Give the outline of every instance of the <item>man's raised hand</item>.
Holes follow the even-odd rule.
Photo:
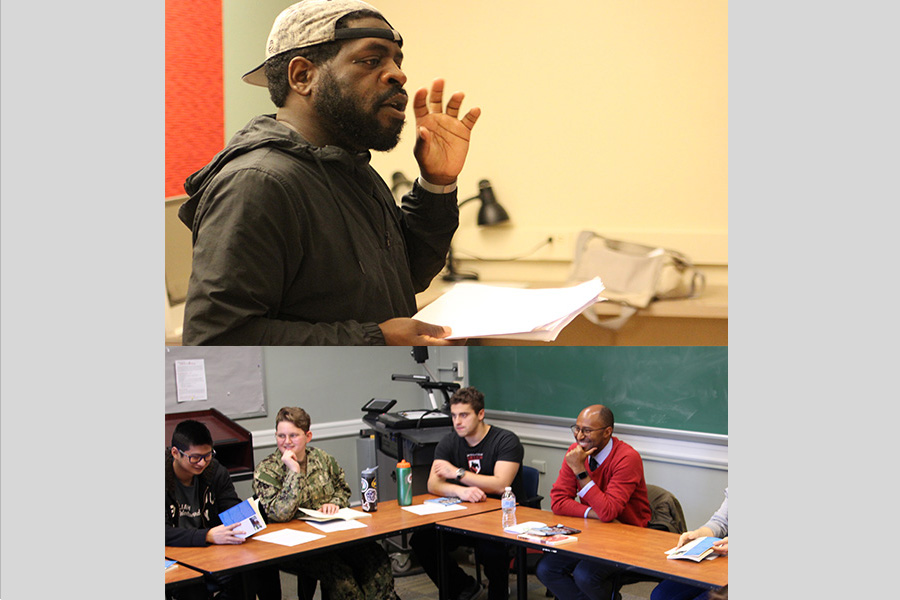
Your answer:
[[[459,114],[464,96],[463,92],[454,92],[448,101],[445,109],[443,103],[444,79],[436,79],[432,84],[430,92],[425,88],[419,89],[413,97],[413,109],[416,121],[416,139],[414,153],[423,177],[427,182],[437,185],[449,185],[456,180],[463,167],[468,150],[471,131],[481,113],[481,108],[472,108],[460,119]]]

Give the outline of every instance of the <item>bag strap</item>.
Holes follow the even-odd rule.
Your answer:
[[[601,320],[593,309],[593,305],[586,308],[582,314],[588,321],[596,325],[615,331],[619,330],[633,315],[637,313],[638,308],[622,303],[615,302],[621,306],[620,316]]]
[[[603,239],[603,238],[594,232],[589,230],[584,230],[580,232],[575,244],[575,255],[573,261],[573,269],[579,265],[586,248],[588,242],[595,237]]]

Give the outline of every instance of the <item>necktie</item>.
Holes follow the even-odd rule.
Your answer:
[[[589,466],[591,471],[593,471],[597,469],[599,465],[593,456],[589,457]]]

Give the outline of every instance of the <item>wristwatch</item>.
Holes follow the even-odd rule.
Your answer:
[[[465,469],[461,467],[457,470],[455,478],[457,482],[459,482],[466,471]]]
[[[588,479],[589,475],[587,471],[583,471],[583,472],[577,474],[577,478],[580,480]]]

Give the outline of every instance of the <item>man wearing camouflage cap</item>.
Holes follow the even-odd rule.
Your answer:
[[[184,187],[190,196],[178,213],[193,234],[193,264],[185,308],[184,345],[415,345],[448,344],[449,328],[410,319],[416,312],[415,294],[425,289],[444,266],[451,239],[458,225],[456,181],[466,159],[472,129],[481,112],[475,107],[459,118],[464,93],[453,93],[444,106],[443,79],[417,91],[412,100],[416,122],[414,154],[421,174],[398,208],[386,183],[369,164],[370,150],[387,151],[396,145],[405,120],[406,96],[401,36],[374,7],[358,0],[305,0],[289,7],[277,17],[268,39],[265,62],[242,77],[248,83],[267,86],[278,112],[253,118],[206,167],[189,177]]]
[[[345,479],[343,470],[334,457],[317,448],[307,445],[312,438],[310,417],[304,409],[296,407],[282,407],[277,414],[275,421],[277,450],[258,464],[254,472],[253,490],[269,520],[279,522],[289,521],[303,514],[300,508],[315,509],[327,514],[334,514],[341,508],[349,506],[350,489]],[[293,568],[310,580],[318,579],[321,583],[323,597],[346,600],[396,600],[396,596],[390,560],[385,550],[376,542],[366,542],[353,547],[351,552],[332,551],[303,558],[292,563]]]

